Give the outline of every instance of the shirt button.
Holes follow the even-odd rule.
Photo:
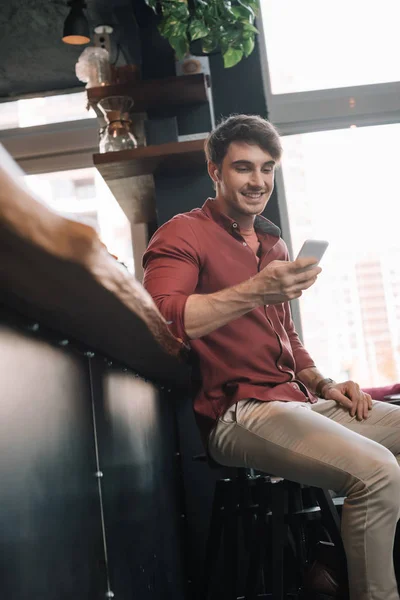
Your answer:
[[[247,246],[247,243],[245,242],[243,242],[243,246]]]
[[[238,226],[238,225],[235,221],[232,225],[232,227],[236,229]]]
[[[299,388],[299,386],[295,383],[292,384],[292,385],[294,389],[298,390]]]

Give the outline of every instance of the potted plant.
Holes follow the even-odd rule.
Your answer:
[[[255,45],[255,37],[259,30],[253,25],[258,12],[259,0],[145,0],[146,4],[153,9],[156,14],[161,16],[159,27],[160,34],[167,39],[174,50],[178,60],[182,59],[191,51],[191,44],[201,42],[201,49],[204,54],[208,54],[217,49],[221,51],[224,61],[224,66],[228,68],[233,66],[252,53]]]

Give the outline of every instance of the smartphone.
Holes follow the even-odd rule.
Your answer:
[[[309,269],[318,264],[322,258],[329,244],[326,240],[313,240],[307,239],[303,244],[297,256],[296,261],[298,257],[299,258],[315,258],[316,262],[312,265],[306,268],[305,270]]]

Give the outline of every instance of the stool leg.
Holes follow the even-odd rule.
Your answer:
[[[225,502],[223,538],[224,536],[224,551],[223,555],[224,565],[224,583],[223,600],[236,600],[237,596],[236,592],[237,588],[238,556],[238,532],[237,483],[232,481]]]
[[[280,481],[272,484],[271,488],[272,498],[272,524],[271,526],[272,532],[272,596],[273,600],[285,600],[283,573],[284,569],[284,548],[286,535],[285,514],[285,492],[284,481]]]
[[[216,484],[213,501],[211,518],[207,542],[206,544],[204,566],[203,579],[199,587],[200,593],[199,600],[207,600],[211,583],[217,564],[221,538],[222,534],[224,517],[223,513],[225,508],[225,487],[226,481],[218,481]]]
[[[327,489],[317,488],[315,490],[317,500],[320,505],[322,521],[327,529],[336,548],[340,566],[339,568],[345,581],[347,582],[347,561],[341,534],[341,528],[339,514],[333,502],[331,495]]]
[[[251,474],[253,470],[249,468],[250,476],[241,474],[240,469],[238,473],[242,475],[239,479],[238,502],[240,507],[242,532],[244,546],[247,552],[250,552],[253,546],[252,545],[253,540],[251,535],[253,522],[255,517],[254,512],[251,507],[254,503],[252,493],[253,487],[252,483],[256,480],[255,474]]]
[[[252,537],[252,549],[249,558],[249,564],[245,586],[245,600],[255,600],[259,578],[260,570],[262,572],[264,556],[263,550],[267,537],[266,521],[268,508],[268,486],[271,486],[269,478],[260,478],[256,483],[256,498],[258,502],[256,509],[255,520],[253,524],[254,535]]]
[[[341,533],[340,518],[337,510],[332,500],[332,497],[327,489],[318,488],[314,488],[316,498],[321,509],[321,517],[331,537],[333,542],[336,546],[344,551]]]
[[[305,570],[307,563],[307,549],[306,528],[300,513],[304,509],[303,496],[303,490],[301,484],[286,481],[290,492],[290,501],[291,505],[288,512],[289,516],[289,523],[292,533],[296,549],[297,559],[300,564],[300,573]]]

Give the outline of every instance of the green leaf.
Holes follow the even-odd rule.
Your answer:
[[[193,19],[189,26],[189,34],[192,41],[207,37],[209,34],[209,30],[207,26],[206,26],[204,22],[198,19]]]
[[[254,20],[254,14],[252,11],[250,12],[245,8],[242,6],[232,7],[232,12],[236,18],[247,23],[253,24]]]
[[[255,12],[249,3],[250,2],[248,2],[244,0],[237,0],[241,7],[243,8],[251,14],[254,21],[255,16],[256,16]]]
[[[175,30],[178,24],[178,21],[172,18],[168,19],[164,18],[161,22],[159,26],[159,30],[161,34],[167,37],[171,36],[172,37],[176,36],[175,31]]]
[[[223,55],[224,62],[224,66],[225,68],[229,68],[234,66],[238,63],[240,62],[243,57],[243,50],[234,48],[229,48]]]
[[[257,34],[259,33],[259,30],[253,25],[249,23],[245,23],[244,22],[243,27],[246,32],[251,32]]]
[[[167,20],[165,20],[163,30],[169,37],[187,37],[187,22],[176,20],[174,17]]]
[[[164,1],[162,4],[162,12],[165,17],[174,17],[181,21],[188,20],[190,15],[187,3],[180,1],[175,0],[170,2]]]
[[[177,60],[182,60],[189,51],[189,45],[187,37],[171,37],[167,39],[174,50],[176,54]]]
[[[253,52],[255,45],[254,37],[252,38],[251,38],[243,40],[242,45],[245,57],[247,57]]]
[[[234,16],[234,13],[232,11],[232,5],[230,1],[224,1],[224,10],[228,13]]]
[[[211,52],[217,47],[217,43],[216,40],[211,37],[207,38],[202,39],[202,52],[206,54]]]
[[[259,0],[238,0],[239,3],[243,5],[248,5],[254,11],[255,15],[258,15],[259,11]]]

